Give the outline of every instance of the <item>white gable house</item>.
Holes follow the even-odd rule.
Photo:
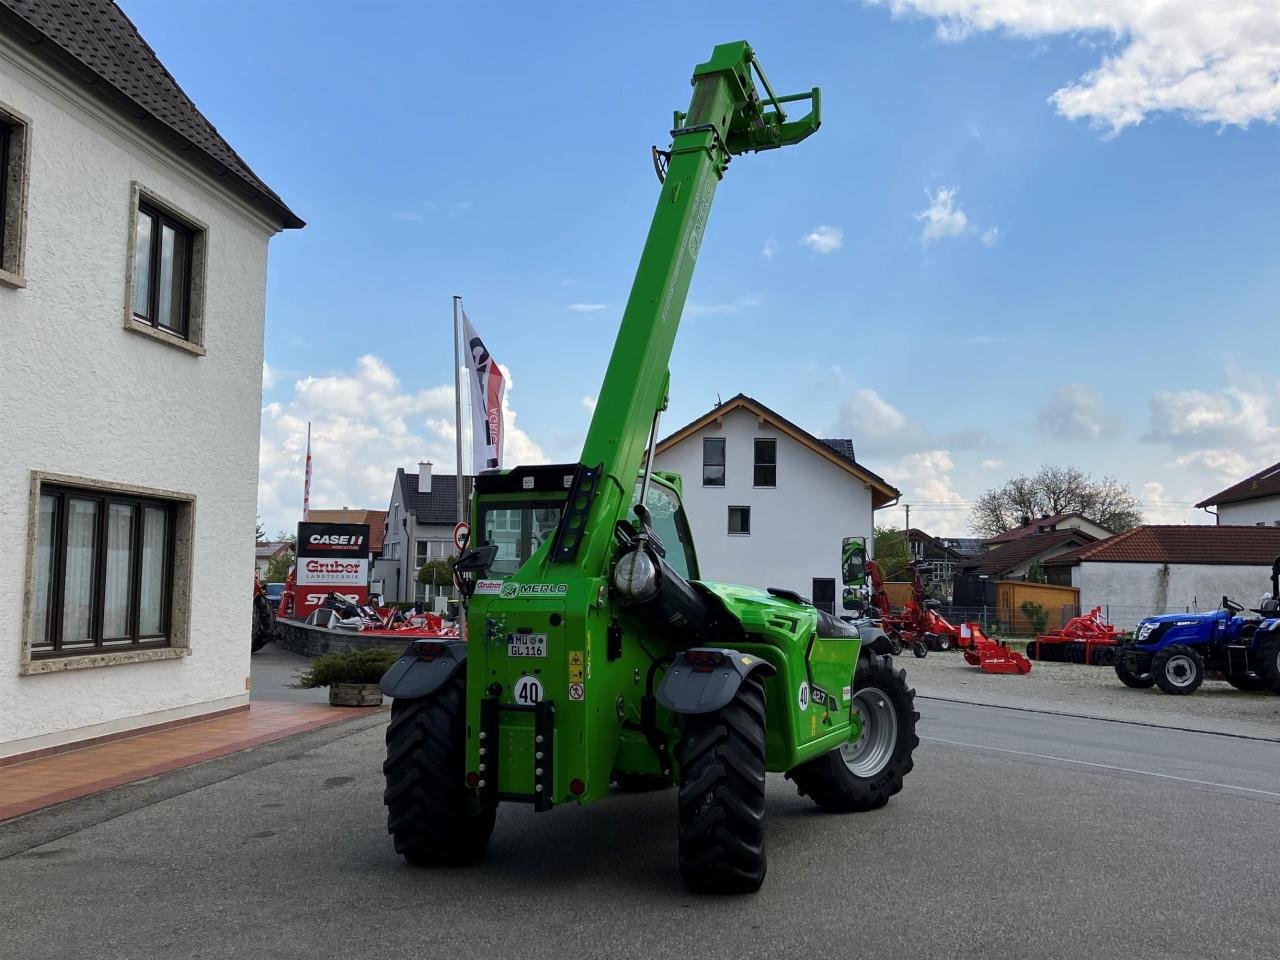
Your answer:
[[[873,543],[874,511],[897,500],[899,491],[855,459],[851,440],[821,440],[752,398],[739,394],[660,442],[655,449],[655,468],[683,475],[683,501],[697,549],[701,578],[761,587],[775,586],[797,591],[828,611],[840,613],[842,539],[864,536],[870,552]]]

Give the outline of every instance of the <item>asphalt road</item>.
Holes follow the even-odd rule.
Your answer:
[[[616,797],[589,810],[569,806],[545,815],[504,805],[486,863],[468,870],[420,871],[399,863],[384,832],[380,795],[381,725],[370,717],[343,731],[289,741],[0,826],[0,871],[0,958],[91,958],[617,958],[1088,958],[1257,958],[1275,955],[1275,826],[1280,813],[1280,744],[935,701],[922,701],[921,747],[904,791],[881,812],[824,816],[780,777],[770,778],[769,875],[761,894],[744,898],[694,897],[682,890],[675,865],[673,791]]]

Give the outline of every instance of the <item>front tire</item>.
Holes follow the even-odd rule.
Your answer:
[[[922,659],[926,657],[928,653],[928,647],[922,642],[918,641],[913,643],[911,648],[914,656],[919,659]]]
[[[681,776],[678,798],[678,840],[680,872],[685,883],[692,891],[718,893],[753,893],[761,887],[766,873],[765,838],[765,690],[758,675],[745,678],[732,700],[716,713],[688,716],[679,748]]]
[[[895,633],[888,634],[890,645],[890,653],[894,656],[902,655],[903,650],[903,645],[899,636]]]
[[[1228,683],[1236,689],[1245,692],[1259,692],[1269,690],[1269,685],[1266,679],[1254,673],[1242,673],[1240,674],[1228,674],[1225,678]]]
[[[1272,693],[1280,695],[1280,629],[1258,643],[1259,655],[1259,664],[1256,672],[1266,681],[1266,686]]]
[[[1115,673],[1122,683],[1128,687],[1136,689],[1150,689],[1155,683],[1155,678],[1151,672],[1139,673],[1133,671],[1125,658],[1119,657],[1114,664]]]
[[[386,734],[387,756],[383,766],[386,782],[384,800],[388,813],[388,832],[392,834],[395,850],[414,866],[465,865],[482,859],[495,822],[495,810],[482,807],[476,794],[465,787],[465,670],[460,670],[433,695],[418,700],[395,700]]]
[[[948,652],[952,647],[952,637],[947,633],[935,634],[936,640],[936,649],[940,652]]]
[[[862,656],[854,676],[852,707],[862,719],[863,727],[859,738],[797,768],[789,774],[801,794],[810,796],[823,811],[840,813],[866,811],[884,806],[892,796],[901,790],[904,778],[913,768],[913,751],[919,742],[915,727],[920,715],[914,708],[915,690],[908,688],[905,671],[895,669],[888,657]]]
[[[1152,667],[1152,672],[1156,683],[1163,692],[1173,695],[1188,695],[1194,693],[1204,681],[1205,670],[1202,658],[1195,650],[1185,645],[1176,644],[1162,650],[1154,656]]]

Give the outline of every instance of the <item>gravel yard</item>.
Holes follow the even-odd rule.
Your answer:
[[[1223,681],[1207,680],[1197,692],[1188,696],[1170,696],[1156,689],[1138,690],[1123,686],[1111,667],[1089,667],[1075,664],[1035,662],[1028,676],[988,674],[966,663],[958,650],[944,653],[933,652],[921,660],[907,654],[896,658],[920,696],[974,703],[1157,725],[1192,730],[1280,740],[1280,695],[1239,692]]]

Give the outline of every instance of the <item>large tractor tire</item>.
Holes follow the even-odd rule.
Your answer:
[[[1272,630],[1271,635],[1258,642],[1259,660],[1257,672],[1266,682],[1266,686],[1273,693],[1280,695],[1280,630]]]
[[[253,599],[253,621],[251,637],[251,653],[255,653],[262,649],[273,638],[275,630],[275,617],[269,603],[265,597],[258,596]]]
[[[1141,673],[1134,672],[1129,666],[1127,661],[1122,658],[1117,658],[1114,664],[1115,673],[1122,683],[1128,687],[1138,689],[1148,689],[1155,685],[1155,678],[1151,672]]]
[[[1188,695],[1194,693],[1201,685],[1205,676],[1205,670],[1202,658],[1195,650],[1188,646],[1176,644],[1161,650],[1153,659],[1152,672],[1156,684],[1163,692],[1173,695]]]
[[[895,670],[888,657],[863,655],[854,676],[852,706],[862,720],[862,731],[859,738],[797,768],[789,773],[801,795],[809,795],[822,810],[841,813],[871,810],[884,806],[890,798],[901,790],[904,778],[913,768],[912,752],[919,743],[915,728],[920,715],[914,708],[915,690],[908,688],[905,671]]]
[[[678,839],[680,872],[687,887],[698,892],[725,893],[751,893],[761,888],[766,872],[765,837],[765,690],[759,677],[747,676],[733,699],[716,713],[688,716],[679,748],[681,779],[678,796]]]
[[[466,865],[483,858],[495,822],[495,810],[482,807],[476,794],[465,787],[465,671],[460,670],[432,696],[415,700],[395,700],[386,734],[387,756],[383,766],[386,782],[384,801],[388,811],[388,832],[392,835],[396,852],[415,866]]]

